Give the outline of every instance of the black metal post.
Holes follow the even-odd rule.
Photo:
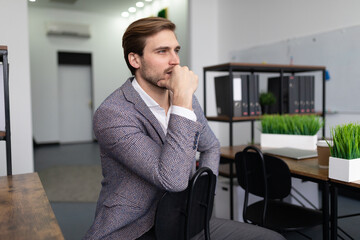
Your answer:
[[[322,109],[323,125],[323,135],[324,139],[326,137],[325,134],[326,130],[325,132],[325,123],[326,107],[326,70],[323,70],[322,73],[323,77],[323,81],[322,96],[322,107],[323,105]]]
[[[203,106],[205,118],[207,116],[206,113],[206,71],[204,67],[203,72],[203,76],[204,80],[203,85],[203,93],[204,101],[203,99],[204,103],[204,106]]]
[[[280,92],[279,90],[280,94],[279,105],[280,109],[279,110],[279,114],[282,114],[283,112],[283,80],[284,70],[282,69],[280,69]]]
[[[330,220],[329,211],[329,184],[328,182],[324,182],[323,184],[322,197],[322,203],[323,221],[323,238],[324,240],[328,240],[329,238],[329,218]]]
[[[229,71],[230,91],[231,107],[230,111],[229,130],[230,139],[228,140],[230,141],[228,145],[233,146],[233,124],[234,110],[233,91],[233,74],[231,66],[229,66]],[[234,218],[233,209],[234,211],[233,194],[233,162],[230,162],[230,219],[233,220]]]
[[[230,125],[229,127],[230,141],[229,145],[232,146],[233,146],[233,125],[234,109],[233,92],[233,74],[231,66],[229,66],[229,78],[230,84],[229,82],[230,90],[230,95],[231,103],[229,125]]]
[[[332,184],[330,187],[331,195],[331,240],[336,240],[337,238],[337,229],[338,207],[338,191],[337,187]]]
[[[1,52],[1,53],[3,61],[3,74],[4,94],[4,99],[5,119],[5,128],[6,136],[5,134],[6,146],[6,154],[7,174],[8,176],[12,175],[12,171],[11,150],[11,142],[10,121],[10,116],[9,89],[9,76],[8,72],[9,72],[8,58],[8,54],[6,50],[2,51]]]
[[[233,170],[233,163],[234,162],[230,161],[230,190],[230,219],[233,220],[234,218],[234,209],[233,194],[234,196],[233,189],[233,175],[234,177]]]

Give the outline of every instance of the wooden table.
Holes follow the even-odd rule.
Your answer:
[[[50,239],[63,240],[64,238],[46,195],[37,173],[31,173],[0,177],[0,239],[23,240],[35,240]]]
[[[323,239],[329,239],[329,222],[330,218],[329,209],[329,186],[328,169],[323,169],[318,167],[318,162],[317,158],[312,158],[300,160],[290,159],[292,158],[281,157],[277,156],[286,162],[289,167],[292,176],[317,183],[322,184],[322,201],[323,223]],[[233,220],[233,178],[236,176],[233,167],[235,156],[236,153],[242,151],[247,145],[240,145],[238,146],[233,146],[221,147],[221,163],[230,163],[228,164],[220,165],[219,171],[219,175],[226,176],[230,178],[230,215]]]
[[[316,179],[322,181],[328,181],[328,169],[320,168],[318,166],[318,162],[317,158],[311,158],[299,160],[283,157],[277,156],[286,162],[289,167],[290,171],[293,175],[297,175],[303,177],[307,177],[312,179]],[[221,147],[221,157],[227,160],[234,161],[236,153],[242,151],[247,145],[239,145],[237,146],[231,146]],[[224,170],[223,174],[230,174],[226,168],[220,168]],[[261,149],[258,145],[253,145],[258,148]]]

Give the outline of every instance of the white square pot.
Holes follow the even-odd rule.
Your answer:
[[[286,147],[302,149],[309,150],[316,150],[317,136],[317,135],[310,136],[308,135],[299,135],[277,134],[263,134],[263,132],[260,136],[260,144],[262,148],[281,148]]]
[[[329,160],[329,178],[347,182],[351,182],[355,181],[360,180],[360,158],[356,159],[350,159],[352,160],[333,157],[330,157]]]

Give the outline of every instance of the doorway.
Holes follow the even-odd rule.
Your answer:
[[[91,53],[86,53],[58,52],[58,60],[59,108],[59,140],[60,144],[70,143],[87,142],[93,141],[92,126],[92,117],[93,113],[92,100],[92,82]]]

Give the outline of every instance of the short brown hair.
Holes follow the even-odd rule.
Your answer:
[[[155,34],[163,30],[168,30],[175,31],[175,24],[168,20],[164,18],[158,17],[146,17],[148,18],[143,18],[136,21],[130,24],[126,30],[123,36],[122,40],[122,44],[124,52],[124,57],[127,65],[134,76],[136,69],[131,66],[128,59],[128,55],[132,52],[142,56],[146,41],[146,38]]]

